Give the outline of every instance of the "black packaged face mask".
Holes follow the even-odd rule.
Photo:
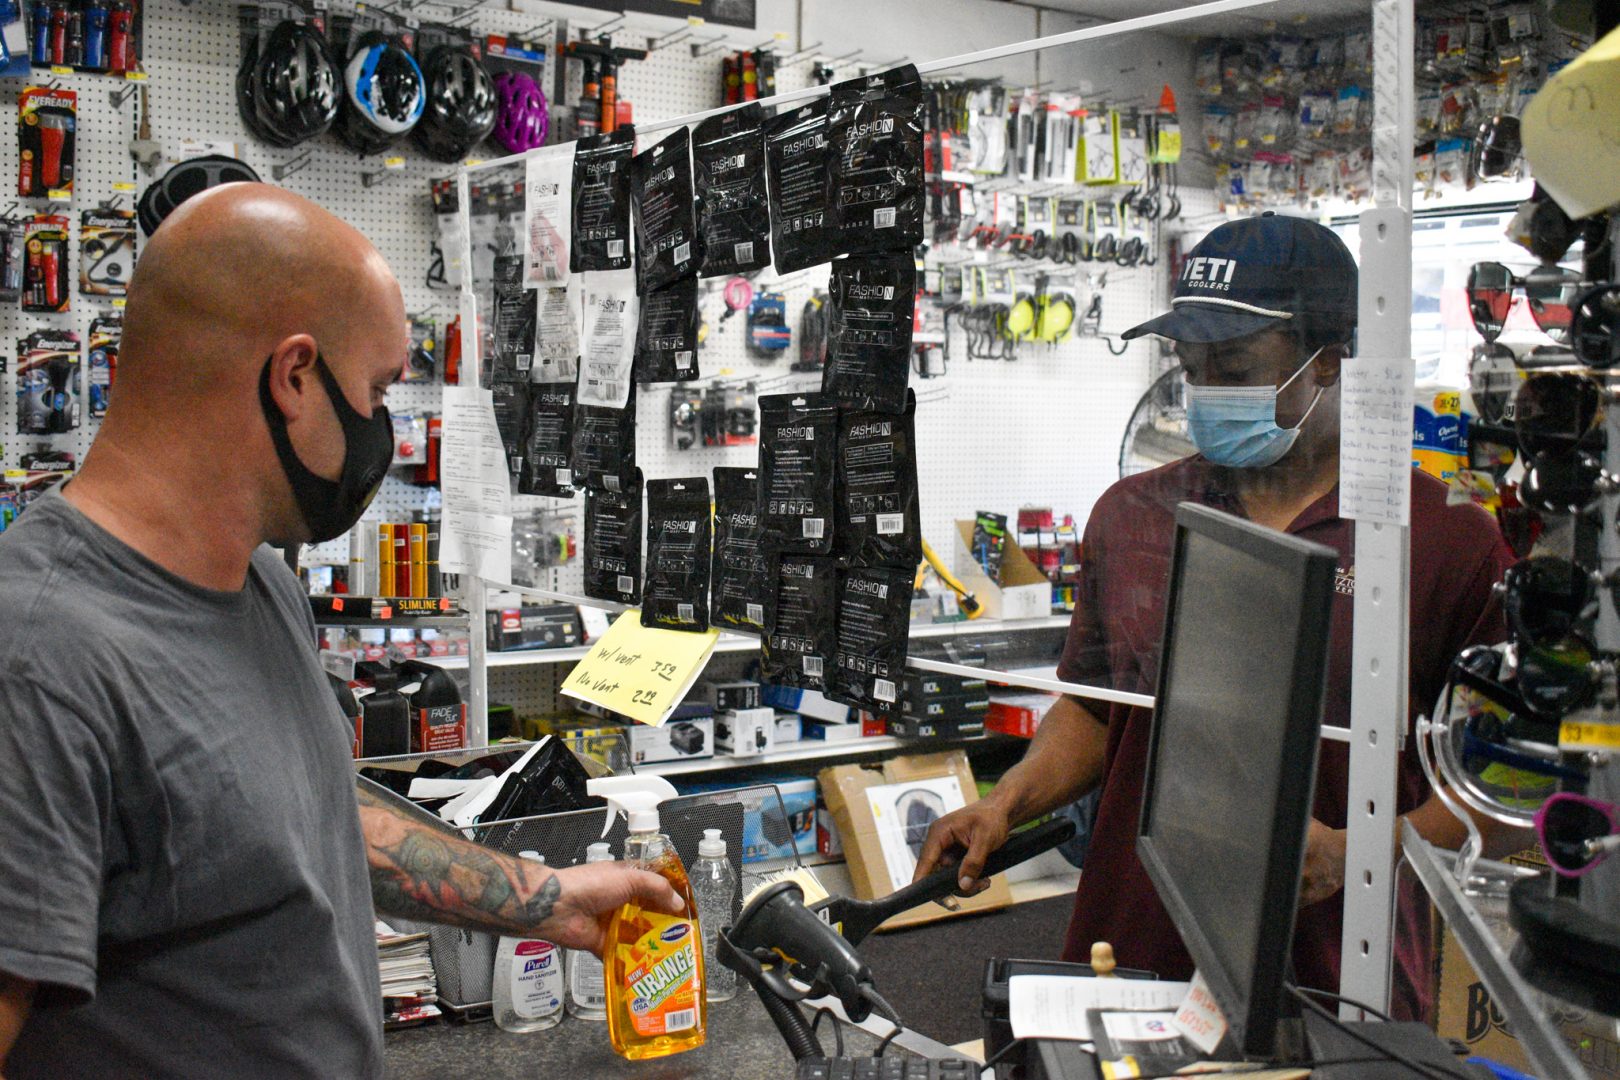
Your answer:
[[[529,382],[535,345],[537,298],[536,291],[524,287],[522,278],[524,269],[523,258],[516,255],[495,258],[492,377],[493,382]]]
[[[717,626],[763,634],[767,597],[772,588],[769,564],[762,545],[762,529],[758,507],[758,471],[753,469],[716,467],[714,471],[715,518],[711,586],[712,623]]]
[[[642,551],[642,481],[640,471],[634,470],[623,492],[585,490],[584,596],[631,605],[638,603],[641,597]]]
[[[640,298],[639,317],[634,360],[634,380],[642,384],[692,380],[699,377],[697,358],[697,339],[701,320],[698,303],[698,280],[688,276]]]
[[[845,570],[840,579],[835,653],[828,679],[827,695],[840,703],[853,705],[883,716],[898,712],[907,654],[914,570],[884,567],[861,567]]]
[[[704,277],[748,273],[771,265],[770,218],[764,164],[763,108],[757,103],[704,120],[693,134],[694,169],[704,250],[700,273]]]
[[[828,101],[820,99],[771,119],[765,127],[773,252],[776,272],[781,275],[829,261],[839,252],[828,214]]]
[[[709,628],[711,509],[708,480],[703,477],[648,481],[648,551],[641,621],[644,626],[702,633]]]
[[[823,393],[844,408],[898,413],[904,410],[910,369],[916,286],[915,260],[910,252],[848,257],[834,262],[830,285],[831,294],[827,324],[827,354],[823,376]]]
[[[853,410],[840,412],[838,456],[839,481],[834,551],[847,566],[884,566],[913,570],[922,559],[914,427],[915,397],[908,390],[906,408],[901,415]]]
[[[701,255],[698,243],[689,129],[682,126],[662,141],[633,158],[631,173],[631,198],[635,224],[637,287],[641,294],[664,287],[695,272]]]
[[[836,468],[837,408],[824,394],[787,394],[760,396],[760,498],[763,533],[768,551],[802,554],[827,554],[832,550],[833,494]]]
[[[573,476],[570,462],[574,421],[574,383],[545,383],[532,385],[530,392],[530,415],[519,488],[520,494],[570,498],[573,493]]]
[[[521,477],[530,410],[531,384],[524,382],[496,382],[492,388],[493,405],[497,428],[501,437],[510,476],[515,479]]]
[[[575,151],[572,196],[570,272],[621,270],[631,267],[630,236],[630,166],[634,151],[634,132],[631,126],[623,126],[610,133],[579,140]]]
[[[775,559],[771,576],[774,582],[766,612],[766,632],[761,641],[761,673],[766,680],[777,684],[821,691],[826,688],[826,674],[837,645],[838,568],[832,559],[784,555]]]
[[[828,137],[831,147],[827,177],[830,220],[838,253],[851,254],[910,249],[922,242],[925,193],[923,170],[922,85],[915,66],[908,64],[882,73],[834,84],[829,98]]]
[[[572,472],[576,487],[622,493],[627,489],[635,470],[635,438],[636,394],[632,388],[626,408],[618,409],[576,404],[573,435]]]

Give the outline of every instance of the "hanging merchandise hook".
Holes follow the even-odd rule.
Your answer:
[[[273,165],[271,171],[274,178],[278,181],[282,181],[308,167],[312,162],[312,151],[305,150],[287,162],[282,164]]]
[[[109,101],[114,109],[121,110],[126,102],[134,95],[139,88],[139,83],[130,82],[125,88],[109,91]]]
[[[729,43],[723,35],[700,43],[694,42],[691,46],[691,53],[694,58],[708,55],[726,47]]]
[[[783,66],[794,63],[811,54],[822,46],[823,42],[818,41],[781,59]]]
[[[622,14],[598,26],[580,31],[581,39],[591,36],[609,34],[626,22],[626,17]]]
[[[669,45],[673,45],[691,38],[695,32],[694,27],[689,26],[673,31],[668,34],[649,40],[647,46],[649,52],[657,51]]]

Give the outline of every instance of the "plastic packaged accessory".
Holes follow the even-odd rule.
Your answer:
[[[852,254],[909,249],[922,242],[925,195],[923,172],[922,85],[915,66],[908,64],[887,71],[833,85],[829,98],[828,137],[832,152],[828,172],[828,207],[839,253]]]
[[[711,620],[713,625],[763,634],[767,596],[772,589],[769,561],[763,549],[763,533],[759,512],[758,472],[754,469],[717,467],[714,471],[715,518],[711,584]]]
[[[587,489],[585,497],[584,576],[584,593],[587,597],[632,605],[640,602],[642,574],[642,481],[640,471],[636,469],[624,491],[615,492]]]
[[[703,633],[709,628],[711,504],[707,477],[678,478],[648,481],[647,561],[641,615],[643,626]]]
[[[588,137],[577,141],[573,167],[570,272],[621,270],[631,267],[630,236],[630,165],[634,151],[634,129],[628,124],[607,134]]]
[[[764,165],[765,145],[762,108],[755,103],[737,110],[707,119],[697,126],[693,136],[694,171],[704,252],[700,275],[707,277],[751,272],[771,265],[770,217]]]
[[[825,394],[765,395],[759,399],[761,428],[759,481],[762,525],[768,551],[824,555],[832,551],[837,432],[837,408]]]

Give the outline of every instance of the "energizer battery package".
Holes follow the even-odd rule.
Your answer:
[[[110,402],[111,387],[116,377],[123,325],[121,312],[98,316],[90,322],[87,348],[89,415],[98,419],[105,416]]]
[[[698,125],[693,136],[694,169],[704,251],[700,273],[704,277],[748,273],[771,265],[770,216],[764,164],[763,108],[754,102],[737,110],[709,118]]]
[[[853,410],[839,412],[837,508],[833,550],[845,566],[885,566],[913,570],[922,559],[914,426],[915,396],[908,390],[905,410],[900,415]]]
[[[570,498],[574,492],[571,460],[575,407],[573,382],[531,384],[530,390],[530,412],[524,446],[523,464],[518,489],[520,494]]]
[[[643,626],[704,633],[709,627],[711,508],[708,480],[702,476],[687,478],[654,480],[647,482],[647,559],[640,619]]]
[[[134,211],[95,209],[82,211],[79,241],[79,291],[85,295],[124,296],[134,266],[136,251],[136,216]]]
[[[828,215],[828,102],[819,99],[773,118],[765,125],[767,174],[769,179],[770,215],[775,270],[780,276],[830,260],[839,253]]]
[[[580,345],[578,400],[582,404],[618,408],[624,405],[631,391],[639,306],[633,274],[627,270],[593,275],[582,279],[583,321]]]
[[[915,259],[910,251],[849,257],[835,262],[831,274],[826,356],[822,392],[842,408],[900,413],[904,410],[910,369],[916,286]]]
[[[774,562],[766,614],[766,631],[761,640],[761,673],[766,682],[821,691],[826,689],[826,672],[838,645],[836,613],[840,575],[836,563],[830,559],[781,554]]]
[[[635,432],[636,396],[632,391],[624,408],[607,408],[582,404],[576,400],[571,461],[575,487],[615,492],[625,491],[635,471],[636,436]]]
[[[625,489],[618,492],[587,489],[585,494],[584,593],[587,597],[634,605],[639,602],[641,593],[642,526],[642,478],[639,470],[633,470]]]
[[[828,109],[828,138],[832,148],[827,176],[829,213],[837,251],[846,254],[909,250],[922,241],[925,192],[923,168],[922,85],[916,67],[908,64],[885,72],[832,85]]]
[[[494,262],[494,299],[491,377],[495,383],[529,381],[533,360],[537,312],[536,291],[525,287],[523,280],[524,264],[521,255],[497,256]]]
[[[20,434],[62,434],[80,428],[81,371],[80,342],[74,333],[56,330],[40,330],[17,341],[17,429]]]
[[[711,585],[711,619],[712,625],[763,634],[765,626],[765,606],[768,594],[773,588],[769,562],[764,552],[758,502],[759,493],[758,472],[754,469],[717,467],[713,470],[715,513]]]
[[[634,157],[631,170],[631,199],[635,231],[638,292],[645,293],[667,286],[679,278],[695,273],[701,253],[697,238],[697,224],[692,170],[690,130],[683,126],[658,143]]]
[[[634,130],[627,125],[607,134],[580,139],[577,144],[573,164],[570,272],[621,270],[630,268],[630,165],[634,152]]]
[[[70,89],[30,87],[19,93],[19,167],[17,195],[25,198],[66,197],[73,189],[76,134],[77,94]]]
[[[641,297],[634,361],[634,380],[639,383],[662,383],[691,380],[698,377],[697,352],[698,333],[701,319],[698,303],[698,280],[694,277],[686,277]]]
[[[832,551],[838,415],[836,405],[824,394],[783,394],[760,397],[760,487],[761,519],[766,548],[773,552],[804,554],[826,554]]]
[[[883,716],[897,712],[908,647],[914,568],[858,567],[845,570],[840,577],[835,653],[827,681],[827,696],[838,702],[857,706]]]

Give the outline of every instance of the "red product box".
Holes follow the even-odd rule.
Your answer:
[[[888,732],[888,724],[886,719],[874,715],[861,709],[858,714],[861,726],[861,737],[866,738],[887,736]]]
[[[1044,694],[1025,694],[992,699],[985,720],[986,729],[1004,734],[1024,738],[1033,737],[1043,717],[1055,700],[1055,696]]]

